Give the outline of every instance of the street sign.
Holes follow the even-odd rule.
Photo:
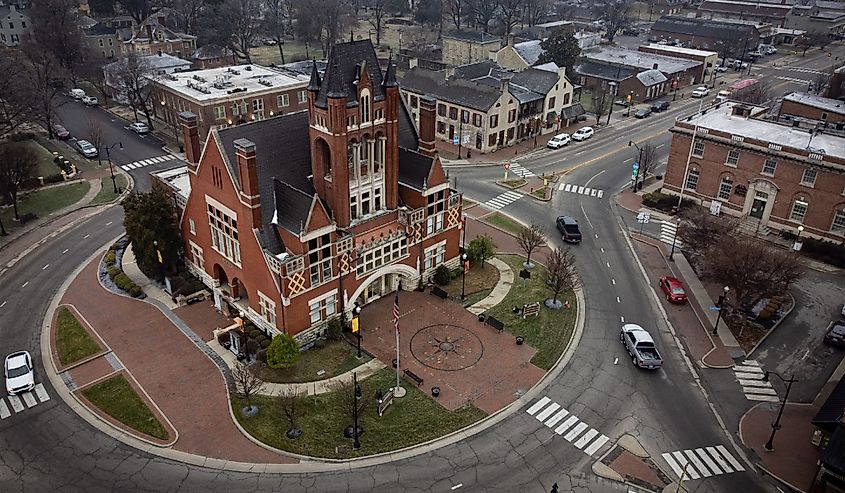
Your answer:
[[[459,136],[454,136],[453,139],[453,143],[454,145],[458,145],[460,141],[459,138]]]
[[[506,171],[507,170],[510,168],[510,164],[509,162],[505,162],[504,164],[503,162],[503,167]]]
[[[469,144],[470,140],[470,136],[468,135],[464,136],[462,142],[464,145]]]
[[[709,310],[714,311],[720,311],[720,307],[715,305],[712,305],[708,307]]]
[[[638,170],[640,166],[638,162],[634,162],[632,166],[632,169],[636,171],[637,170]]]
[[[352,333],[358,333],[359,331],[359,318],[357,317],[353,317],[352,320]]]
[[[641,223],[649,223],[650,219],[650,213],[646,212],[639,212],[637,216],[637,221]]]

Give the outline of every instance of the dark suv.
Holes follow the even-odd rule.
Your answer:
[[[573,218],[568,216],[559,216],[556,221],[556,227],[562,235],[562,239],[566,242],[574,243],[578,243],[581,241],[582,237],[577,221]]]
[[[651,107],[652,112],[661,112],[668,109],[670,105],[671,104],[667,101],[656,101]]]

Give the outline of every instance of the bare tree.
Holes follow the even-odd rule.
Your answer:
[[[729,286],[739,307],[745,308],[759,297],[777,295],[786,292],[791,284],[803,276],[798,255],[792,252],[779,249],[757,239],[726,234],[705,254],[705,269],[709,276],[721,285]]]
[[[831,73],[825,72],[820,72],[814,75],[813,82],[812,80],[814,89],[817,94],[823,94],[825,88],[830,81],[832,77]]]
[[[761,104],[770,100],[773,95],[772,84],[767,80],[758,78],[757,83],[742,89],[731,94],[731,99],[745,102],[753,104]]]
[[[551,0],[525,0],[525,10],[524,19],[529,26],[534,26],[543,22],[544,22],[550,13],[552,2]]]
[[[153,126],[149,107],[152,93],[152,69],[147,60],[131,51],[127,57],[120,61],[114,70],[116,88],[125,99],[133,110],[136,120],[138,120],[138,110],[142,112],[146,118],[151,130]]]
[[[89,118],[87,126],[87,132],[86,139],[99,150],[102,146],[103,140],[103,130],[101,124],[97,121],[93,119]]]
[[[289,29],[291,18],[290,3],[286,0],[264,0],[263,6],[264,16],[264,30],[270,35],[277,45],[280,54],[281,64],[285,64],[284,46],[286,35]]]
[[[212,8],[221,4],[223,0],[172,0],[171,7],[177,22],[181,29],[184,33],[193,35],[197,34],[199,22],[202,16],[209,12]]]
[[[639,177],[644,181],[647,176],[648,172],[652,170],[657,164],[657,148],[654,144],[647,142],[640,147],[641,151],[638,156],[639,167],[638,170]]]
[[[725,236],[731,234],[739,224],[739,220],[732,216],[724,215],[716,216],[711,214],[707,208],[698,206],[681,209],[681,223],[678,229],[678,237],[683,244],[685,249],[696,255],[704,254]]]
[[[457,30],[461,29],[463,19],[466,15],[468,6],[467,0],[442,0],[442,10],[449,16]]]
[[[37,49],[51,53],[70,76],[74,83],[76,82],[78,68],[86,57],[87,47],[78,24],[79,4],[78,0],[40,0],[32,3],[32,11],[30,15],[33,35]]]
[[[500,6],[498,14],[498,20],[503,30],[505,35],[510,35],[514,27],[522,20],[523,8],[523,0],[500,0]]]
[[[261,25],[260,15],[261,11],[259,0],[226,0],[222,9],[225,18],[230,30],[230,38],[228,46],[238,57],[252,64],[250,49],[255,42],[259,33]]]
[[[350,419],[357,409],[358,416],[361,416],[363,412],[370,403],[370,397],[366,394],[362,392],[361,397],[357,397],[352,380],[340,380],[334,387],[334,396],[339,406],[347,413]],[[362,384],[359,379],[359,386]]]
[[[4,139],[32,117],[32,107],[35,102],[29,88],[29,84],[27,80],[29,63],[25,58],[20,50],[0,47],[0,95],[0,140]]]
[[[529,268],[533,266],[530,261],[531,253],[546,243],[546,234],[544,228],[540,225],[536,223],[532,223],[529,227],[523,227],[520,231],[517,237],[517,241],[522,249],[526,254],[527,258],[525,266]]]
[[[498,0],[486,1],[488,0],[469,0],[468,9],[476,26],[481,28],[484,33],[488,33],[491,21],[495,18],[499,5]]]
[[[575,257],[568,248],[566,249],[556,249],[551,251],[548,255],[546,261],[546,283],[553,295],[549,303],[547,300],[547,306],[554,307],[559,307],[558,295],[563,292],[574,289],[579,286],[579,280],[575,266]]]
[[[116,3],[120,6],[122,10],[130,15],[136,23],[140,24],[151,15],[159,11],[170,4],[170,0],[116,0]]]
[[[27,60],[23,65],[25,73],[24,78],[26,86],[22,88],[31,104],[29,118],[43,126],[47,130],[49,139],[54,138],[53,124],[56,119],[56,109],[63,104],[59,98],[61,91],[61,82],[64,71],[62,66],[51,53],[37,49],[32,46],[26,46]]]
[[[734,40],[720,39],[714,42],[712,49],[718,53],[718,55],[721,59],[721,66],[724,66],[727,62],[728,58],[737,56],[738,54],[742,52],[742,46]]]
[[[323,54],[327,55],[331,47],[341,39],[343,33],[356,22],[352,9],[350,4],[344,0],[306,0],[311,4],[312,12],[308,15],[315,15],[319,24],[322,34],[321,38]]]
[[[592,111],[596,118],[596,126],[600,123],[601,118],[605,115],[609,113],[613,103],[612,95],[608,87],[601,87],[593,89],[592,102]]]
[[[238,362],[235,367],[231,371],[237,393],[245,402],[249,412],[253,412],[257,409],[251,404],[251,398],[262,391],[266,383],[244,363]]]
[[[375,31],[376,37],[376,45],[380,45],[381,35],[384,29],[384,21],[387,14],[386,9],[386,0],[372,0],[369,7],[370,16],[369,16],[368,21]]]
[[[18,201],[18,193],[22,184],[34,174],[38,161],[37,157],[32,149],[24,143],[10,142],[0,146],[0,189],[13,206],[15,220],[19,220]]]
[[[604,27],[606,31],[606,37],[611,44],[618,32],[631,24],[633,18],[632,13],[632,0],[610,0],[603,4],[598,17],[605,22]]]
[[[281,410],[289,422],[290,427],[286,433],[287,437],[293,439],[301,435],[301,431],[297,425],[298,420],[303,416],[305,411],[301,397],[296,392],[290,388],[285,388],[278,397],[278,402]]]

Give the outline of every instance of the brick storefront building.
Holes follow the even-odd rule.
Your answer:
[[[826,123],[833,128],[842,131],[845,124],[845,102],[838,100],[810,94],[795,92],[784,96],[779,112],[779,117],[783,118],[788,117],[794,118],[797,117],[817,121],[822,123]]]
[[[399,95],[394,65],[382,73],[369,39],[336,45],[331,51],[327,71],[322,81],[315,65],[307,89],[307,110],[223,129],[212,129],[201,154],[196,115],[187,112],[180,115],[186,142],[191,188],[181,223],[189,265],[213,291],[217,306],[228,304],[271,334],[290,333],[304,345],[317,336],[330,320],[360,304],[392,293],[400,284],[406,290],[416,288],[421,279],[428,279],[439,265],[457,265],[462,214],[460,194],[451,189],[434,149],[434,115],[430,112],[422,118],[419,138]]]
[[[707,109],[702,113],[677,121],[671,131],[673,135],[663,190],[678,195],[684,182],[684,196],[721,212],[741,217],[744,228],[765,233],[769,228],[797,233],[799,225],[804,227],[802,235],[842,242],[845,235],[845,137],[840,134],[810,131],[818,128],[787,125],[762,118],[767,109],[731,102]],[[694,148],[690,151],[694,135]]]

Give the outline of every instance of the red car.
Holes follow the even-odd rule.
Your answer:
[[[659,283],[661,289],[665,294],[668,302],[682,304],[687,302],[687,296],[681,281],[671,276],[664,276],[660,278]]]

